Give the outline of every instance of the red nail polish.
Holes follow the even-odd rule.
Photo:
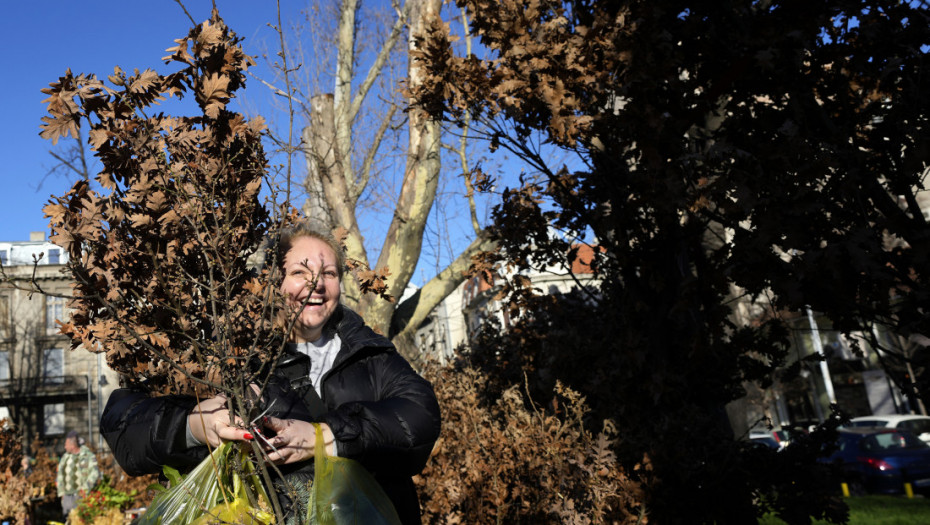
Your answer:
[[[244,439],[249,440],[253,440],[254,438],[254,436],[250,433],[244,433],[243,436]]]

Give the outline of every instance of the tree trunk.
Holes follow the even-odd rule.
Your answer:
[[[313,96],[310,101],[310,125],[303,130],[308,175],[304,185],[308,195],[303,211],[310,220],[326,229],[344,228],[347,233],[345,244],[347,257],[371,268],[390,268],[387,293],[397,298],[403,295],[421,255],[423,232],[437,193],[440,175],[440,125],[421,111],[411,110],[408,114],[409,135],[405,170],[392,220],[375,265],[370,265],[357,217],[358,199],[366,187],[368,166],[353,168],[351,157],[354,145],[352,131],[359,107],[387,59],[387,52],[402,35],[404,23],[408,28],[408,49],[414,49],[415,39],[439,12],[441,0],[408,0],[377,59],[366,75],[354,72],[357,0],[345,0],[341,3],[337,34],[338,44],[334,93]],[[363,316],[368,324],[385,335],[396,334],[395,343],[411,361],[417,356],[413,343],[416,329],[436,306],[462,282],[473,255],[492,246],[482,234],[447,268],[427,283],[418,295],[398,313],[399,305],[370,294],[361,296],[357,282],[350,277],[344,280],[343,302]],[[408,60],[408,85],[415,86],[423,81],[420,65]],[[353,78],[356,82],[358,93],[352,93]],[[377,138],[371,148],[378,148],[380,142]],[[391,113],[383,117],[389,121]]]
[[[322,183],[323,173],[335,169],[335,157],[332,145],[332,97],[328,95],[322,95],[312,98],[311,103],[311,125],[304,128],[302,134],[307,171],[307,175],[304,181],[304,187],[307,197],[302,209],[304,214],[313,226],[323,231],[332,231],[337,225],[327,204]]]
[[[324,222],[320,226],[326,226],[331,230],[336,227],[344,228],[348,233],[344,241],[347,258],[359,261],[366,265],[368,260],[360,230],[355,216],[355,203],[350,190],[345,173],[346,160],[336,139],[334,96],[327,94],[315,96],[311,100],[310,126],[304,129],[303,134],[309,145],[309,150],[306,156],[308,167],[308,175],[305,183],[309,196],[316,187],[320,188],[326,209],[307,216],[312,220],[322,218]],[[358,309],[359,289],[354,279],[344,279],[344,299],[349,308]]]
[[[389,294],[400,298],[409,282],[421,253],[423,231],[436,195],[441,165],[440,158],[440,129],[438,121],[430,118],[423,111],[411,109],[409,113],[409,138],[406,171],[392,221],[377,263],[377,267],[389,267],[392,279],[389,283]],[[420,35],[430,19],[438,15],[441,2],[437,0],[413,0],[409,5],[410,30],[408,37],[408,49],[414,50],[416,36]],[[366,320],[383,333],[387,334],[395,306],[382,300],[372,297],[367,299]],[[408,82],[412,90],[423,81],[422,67],[416,61],[408,60]]]

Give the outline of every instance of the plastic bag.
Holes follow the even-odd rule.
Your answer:
[[[251,499],[263,502],[267,507],[268,497],[250,462],[242,461],[248,471],[241,474],[233,471],[232,456],[238,453],[243,458],[245,453],[240,447],[226,441],[217,448],[185,477],[166,491],[157,496],[145,513],[134,521],[133,525],[143,525],[209,523],[220,521],[243,524],[272,524],[275,517],[266,510],[251,507],[249,503],[251,491]]]
[[[379,484],[367,470],[354,460],[326,455],[321,427],[315,423],[316,433],[315,460],[315,471],[308,509],[308,523],[318,525],[347,525],[352,524],[381,525],[402,525],[392,503]]]
[[[156,498],[146,512],[132,523],[136,525],[148,525],[224,523],[266,525],[274,523],[274,516],[266,510],[250,506],[249,499],[259,501],[267,508],[268,496],[251,462],[241,461],[247,472],[235,473],[232,460],[235,454],[246,455],[242,448],[226,441],[216,449],[184,478]],[[379,484],[364,467],[351,459],[327,456],[320,426],[314,423],[316,434],[314,473],[307,508],[307,523],[314,525],[402,525],[392,503]]]

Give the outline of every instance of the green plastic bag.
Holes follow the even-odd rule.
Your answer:
[[[373,476],[362,466],[354,460],[326,455],[321,428],[318,424],[314,424],[316,431],[315,462],[315,471],[308,509],[308,520],[310,524],[325,525],[347,525],[351,524],[382,525],[401,525],[400,520],[390,500]]]

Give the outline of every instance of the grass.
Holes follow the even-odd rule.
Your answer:
[[[930,524],[930,499],[918,498],[909,499],[901,496],[890,496],[868,495],[870,496],[850,497],[845,500],[849,507],[849,525],[907,525]],[[786,523],[773,515],[769,515],[760,520],[760,525],[783,525]],[[814,521],[815,525],[826,525],[827,521]]]

